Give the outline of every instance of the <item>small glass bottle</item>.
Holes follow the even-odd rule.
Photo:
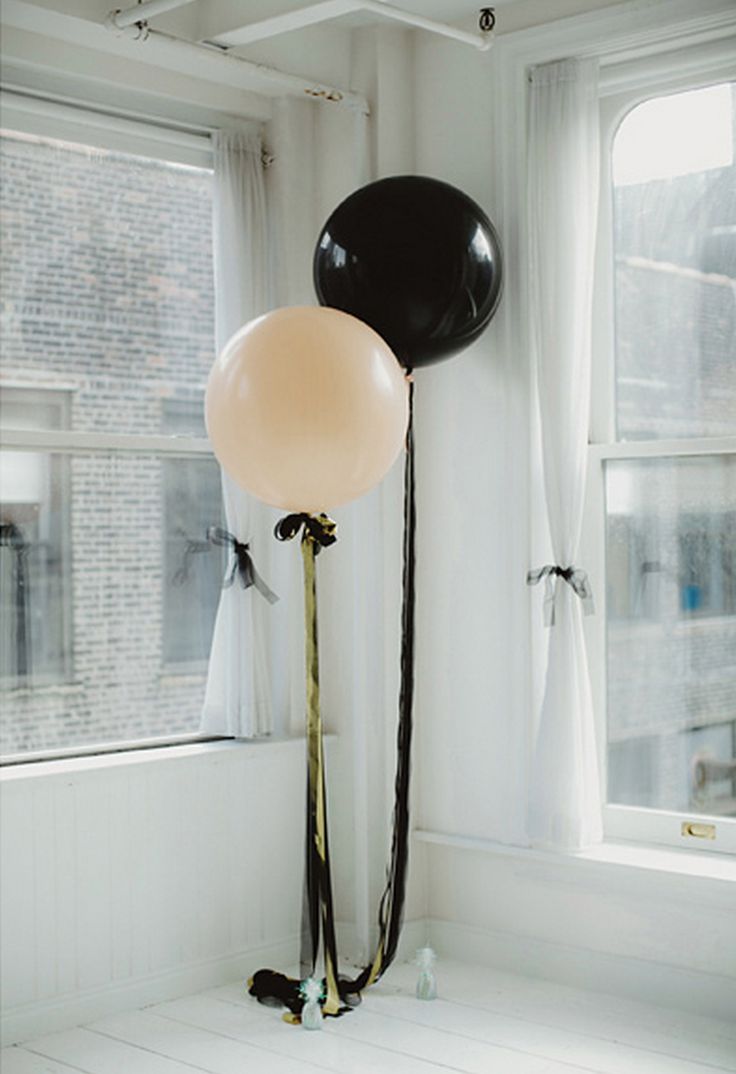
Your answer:
[[[420,971],[416,988],[416,995],[418,999],[427,1000],[434,1000],[437,995],[436,980],[433,968],[437,956],[431,947],[425,947],[418,950],[416,956],[416,963]]]
[[[300,984],[300,991],[305,1002],[301,1014],[301,1024],[303,1028],[310,1030],[321,1030],[323,1026],[323,1017],[321,1007],[321,1001],[323,997],[323,986],[321,981],[314,977],[308,977]]]

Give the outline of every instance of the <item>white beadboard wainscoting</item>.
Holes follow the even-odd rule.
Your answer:
[[[251,743],[211,743],[5,768],[1,786],[2,920],[0,939],[4,1044],[245,976],[263,964],[289,965],[298,956],[302,887],[305,744],[298,740]]]
[[[699,860],[684,852],[646,847],[609,846],[575,856],[490,843],[484,840],[429,831],[414,831],[414,841],[425,845],[428,877],[427,939],[440,955],[642,1002],[652,1002],[693,1014],[733,1021],[736,1010],[736,861],[723,855],[706,855]]]
[[[2,773],[0,813],[3,1042],[4,1046],[241,979],[263,964],[285,969],[297,961],[301,918],[305,745],[297,739],[256,743],[213,743],[8,768]],[[408,957],[427,940],[444,956],[638,1002],[653,1001],[701,1016],[731,1019],[736,1003],[736,864],[722,856],[687,871],[687,858],[668,851],[619,851],[576,857],[495,845],[476,839],[420,830],[413,835],[412,886],[400,957]],[[353,921],[338,923],[343,958],[363,947]],[[339,742],[327,741],[328,761]]]

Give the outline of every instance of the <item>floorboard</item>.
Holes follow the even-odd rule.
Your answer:
[[[5,1048],[0,1054],[0,1071],[4,1074],[76,1074],[81,1068],[70,1066],[31,1052],[22,1047],[14,1047]]]
[[[439,1030],[422,1030],[373,1015],[363,1007],[337,1020],[330,1020],[321,1033],[309,1034],[309,1041],[324,1068],[331,1071],[364,1074],[369,1071],[384,1070],[396,1074],[428,1074],[442,1070],[460,1071],[464,1074],[484,1074],[493,1069],[502,1069],[510,1074],[540,1074],[549,1071],[549,1064],[529,1057],[515,1055],[504,1049],[497,1049],[476,1041],[453,1041]],[[268,1040],[270,1046],[285,1049],[292,1058],[304,1052],[303,1033],[283,1034],[280,1021],[267,1033],[256,1024],[263,1024],[263,1018],[243,1011],[243,1006],[208,996],[163,1005],[168,1016],[183,1019],[217,1032],[249,1039]],[[356,1032],[355,1022],[366,1023],[365,1030]],[[502,1059],[504,1067],[497,1066]]]
[[[310,1033],[284,1024],[279,1011],[255,1003],[240,982],[128,1013],[106,1017],[84,1027],[45,1036],[1,1052],[1,1074],[231,1074],[443,1074],[736,1074],[736,1026],[721,1021],[476,966],[441,960],[437,967],[439,999],[424,1003],[413,997],[417,971],[412,965],[394,966],[381,983],[365,993],[361,1007],[342,1018],[326,1020],[322,1032]]]
[[[657,1072],[660,1068],[668,1074],[687,1071],[689,1067],[672,1064],[671,1059],[694,1062],[736,1072],[736,1038],[729,1035],[733,1027],[722,1021],[689,1016],[682,1012],[644,1004],[634,1004],[612,997],[521,979],[520,990],[511,1006],[506,1002],[507,994],[495,991],[503,985],[496,979],[495,989],[488,983],[488,970],[477,973],[477,991],[467,991],[467,968],[452,963],[448,968],[446,1019],[456,1032],[465,1033],[482,1025],[485,1036],[497,1043],[517,1046],[521,1037],[530,1051],[552,1055],[561,1060],[588,1063],[590,1049],[598,1062],[609,1053],[614,1071],[640,1071],[640,1052],[650,1054],[648,1071]],[[423,1024],[434,1024],[435,1020],[427,1005],[414,1003],[403,994],[393,1001],[388,997],[376,997],[377,1009],[391,1017],[403,1018]],[[399,973],[405,974],[407,991],[412,977],[400,966]],[[657,1066],[658,1053],[668,1061]],[[527,1003],[523,1002],[524,991],[528,986]],[[541,984],[541,996],[534,994]],[[519,978],[511,983],[519,988]],[[462,980],[462,988],[454,979]]]
[[[149,1052],[127,1044],[101,1036],[85,1027],[47,1035],[24,1045],[25,1049],[39,1056],[53,1059],[89,1074],[191,1074],[193,1068],[190,1064],[174,1061],[160,1054]]]

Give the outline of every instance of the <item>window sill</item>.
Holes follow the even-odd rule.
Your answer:
[[[117,751],[43,760],[18,761],[0,768],[0,783],[53,776],[70,776],[78,773],[122,768],[127,766],[206,758],[214,759],[219,756],[226,759],[262,756],[266,752],[272,757],[304,747],[305,736],[272,736],[259,739],[247,740],[224,739],[220,740],[124,749]],[[325,735],[326,743],[337,737],[333,735]]]
[[[702,851],[695,852],[688,850],[626,843],[606,842],[598,846],[572,856],[585,861],[617,865],[632,869],[643,869],[652,872],[707,878],[736,883],[736,860],[727,854]]]
[[[478,838],[417,829],[412,835],[419,842],[489,854],[533,868],[537,867],[556,873],[559,879],[609,888],[619,886],[651,889],[655,885],[662,885],[663,897],[712,902],[732,907],[736,891],[736,858],[730,855],[640,844],[607,842],[581,852],[569,852],[533,847],[512,846]]]

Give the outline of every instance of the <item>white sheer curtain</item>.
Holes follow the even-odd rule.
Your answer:
[[[260,128],[218,132],[213,135],[214,169],[214,214],[213,219],[216,345],[218,352],[242,324],[268,310],[271,300],[271,254]],[[270,657],[267,648],[272,608],[253,587],[244,591],[237,576],[231,586],[223,588],[215,624],[201,724],[203,733],[248,738],[270,733],[273,726]],[[227,530],[240,542],[250,544],[256,565],[270,583],[269,560],[268,511],[239,488],[224,472],[222,478]]]
[[[597,217],[599,155],[597,65],[594,60],[566,60],[538,67],[532,71],[530,93],[528,175],[532,336],[536,366],[548,525],[555,568],[576,568],[576,576],[548,575],[551,617],[547,672],[532,765],[529,811],[529,836],[535,843],[576,850],[601,839],[600,794],[592,702],[582,624],[584,605],[584,580],[576,562],[582,522],[589,415],[593,262]]]
[[[367,181],[367,117],[343,107],[287,97],[274,102],[273,117],[264,134],[274,161],[265,174],[271,212],[274,260],[274,305],[316,305],[312,279],[312,260],[319,231],[335,207],[355,189]],[[321,694],[324,720],[334,730],[342,718],[351,713],[352,655],[346,648],[353,606],[349,592],[333,576],[349,555],[352,505],[331,512],[338,524],[338,543],[320,556],[318,567],[318,601],[320,612],[320,657],[322,668]],[[276,544],[279,571],[266,578],[282,599],[273,611],[283,618],[277,636],[271,635],[271,652],[281,652],[287,676],[291,732],[304,734],[304,639],[301,558],[295,543]],[[285,688],[278,674],[274,680],[274,689]],[[288,653],[283,652],[284,639],[288,637]]]
[[[222,347],[232,333],[251,318],[278,306],[316,303],[312,283],[312,256],[320,227],[340,201],[367,179],[367,119],[349,110],[313,102],[285,99],[274,102],[274,118],[263,134],[271,164],[264,172],[260,129],[220,133],[214,136],[215,176],[214,234],[217,347]],[[257,569],[280,599],[273,607],[253,588],[244,591],[238,582],[223,590],[215,626],[201,728],[204,733],[251,737],[271,733],[304,733],[304,648],[301,561],[296,544],[275,541],[272,530],[281,513],[254,500],[223,476],[227,528],[238,540],[249,543]],[[358,528],[361,542],[368,541],[369,527],[348,523],[345,509],[336,512],[342,540],[320,560],[320,601],[326,612],[321,644],[325,659],[324,710],[329,722],[331,711],[348,711],[353,673],[345,645],[353,610],[351,595],[342,586],[333,616],[330,609],[333,578],[347,558],[354,562],[349,533]],[[366,585],[381,575],[380,563],[371,563],[380,542],[374,542],[366,552]],[[361,624],[380,644],[381,624]],[[346,510],[361,515],[376,508],[362,503]]]

